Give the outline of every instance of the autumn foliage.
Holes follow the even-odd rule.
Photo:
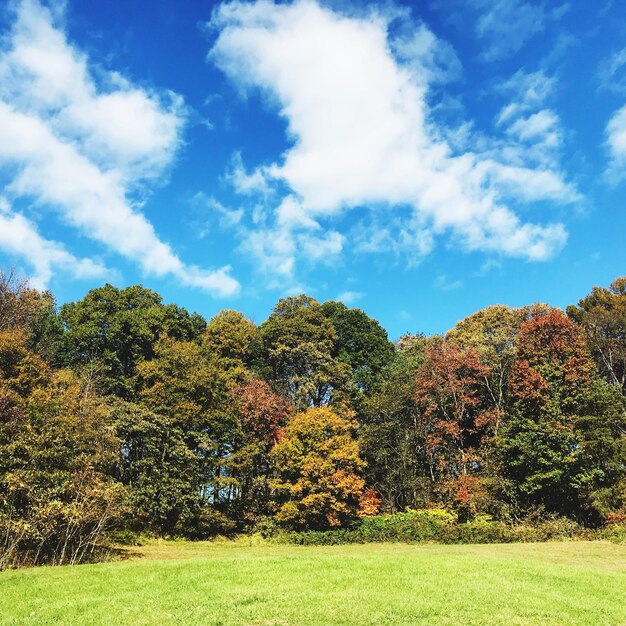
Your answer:
[[[497,304],[470,315],[444,336],[404,335],[393,345],[381,325],[362,311],[337,302],[320,303],[305,294],[280,300],[260,326],[233,310],[222,311],[208,322],[139,285],[120,290],[109,284],[57,309],[52,295],[31,289],[26,282],[0,272],[0,567],[24,563],[72,563],[96,558],[111,530],[200,538],[244,532],[273,532],[364,527],[363,518],[404,511],[445,509],[446,519],[463,523],[477,516],[489,516],[502,524],[547,523],[557,515],[590,527],[621,523],[626,515],[626,279],[617,279],[608,289],[596,288],[566,313],[540,303],[516,309]]]
[[[438,342],[427,349],[423,364],[417,371],[415,396],[419,414],[418,428],[425,434],[425,455],[431,471],[434,491],[440,495],[446,503],[458,509],[461,520],[476,512],[476,497],[480,493],[481,455],[483,442],[491,433],[496,411],[487,402],[485,382],[489,374],[489,368],[481,362],[476,352],[472,350],[464,350],[445,342]]]
[[[319,529],[344,525],[356,519],[359,511],[365,482],[360,475],[365,465],[359,455],[358,443],[353,434],[358,424],[350,417],[343,417],[328,407],[311,409],[294,415],[288,424],[281,439],[272,452],[272,459],[278,473],[272,484],[277,493],[280,507],[276,515],[278,521],[291,527]]]

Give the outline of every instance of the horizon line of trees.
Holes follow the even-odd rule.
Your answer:
[[[347,527],[366,516],[418,508],[443,508],[455,513],[460,523],[482,513],[512,524],[560,515],[592,528],[626,519],[626,278],[618,278],[607,288],[597,287],[565,312],[541,303],[515,309],[495,304],[469,316],[443,335],[408,334],[392,344],[380,324],[361,310],[333,301],[321,303],[306,294],[279,300],[269,318],[258,326],[236,311],[223,310],[210,320],[170,303],[140,284],[120,290],[108,284],[88,292],[83,299],[57,307],[52,293],[36,291],[12,272],[0,273],[0,567],[22,563],[73,563],[95,558],[107,532],[117,529],[199,538],[276,526],[293,530]]]

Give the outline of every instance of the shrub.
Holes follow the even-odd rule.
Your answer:
[[[616,525],[614,524],[610,526],[601,530],[599,534],[601,538],[610,541],[614,543],[622,544],[626,544],[626,525]]]
[[[140,546],[144,544],[145,536],[131,529],[120,529],[108,533],[107,536],[108,541],[113,544],[119,546]]]
[[[259,534],[262,538],[267,539],[275,537],[279,531],[279,527],[276,521],[272,518],[268,516],[260,516],[257,520],[253,527],[252,534]]]
[[[327,531],[309,531],[288,533],[278,536],[279,541],[301,545],[332,545],[350,543],[389,542],[400,542],[411,543],[430,542],[452,544],[505,543],[520,542],[538,542],[555,540],[593,538],[599,535],[583,528],[571,520],[560,518],[545,520],[534,525],[526,524],[511,525],[482,516],[466,523],[457,523],[455,517],[445,510],[408,510],[402,513],[366,518],[354,527]],[[612,527],[610,531],[606,528],[606,537],[612,540],[620,540],[626,533],[621,534],[620,527]]]

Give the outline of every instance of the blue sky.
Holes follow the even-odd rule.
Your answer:
[[[626,271],[626,8],[622,2],[539,2],[520,0],[432,0],[428,2],[207,2],[70,0],[66,3],[27,1],[0,3],[0,267],[15,266],[41,288],[51,288],[62,304],[107,281],[122,286],[140,282],[172,301],[210,317],[222,308],[236,308],[261,323],[279,297],[305,291],[320,300],[341,299],[379,319],[394,339],[404,332],[443,332],[472,311],[497,302],[515,306],[540,301],[563,307]]]

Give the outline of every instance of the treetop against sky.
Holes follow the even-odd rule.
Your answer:
[[[611,0],[590,3],[518,0],[431,0],[427,2],[275,1],[227,2],[16,0],[0,6],[0,265],[17,265],[39,288],[50,287],[62,302],[76,299],[105,280],[121,286],[141,282],[209,318],[221,308],[239,308],[258,323],[266,318],[277,298],[306,291],[321,301],[335,299],[364,308],[384,324],[393,338],[406,331],[443,332],[472,311],[497,302],[514,306],[541,300],[560,307],[576,301],[594,284],[606,285],[624,270],[626,146],[626,6]]]

